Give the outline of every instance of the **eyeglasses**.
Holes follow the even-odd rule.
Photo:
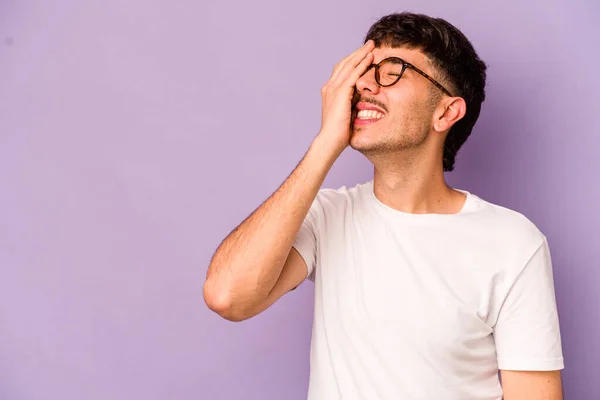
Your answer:
[[[451,93],[439,83],[420,69],[398,57],[390,57],[381,61],[377,64],[371,64],[364,73],[366,74],[371,68],[375,67],[375,79],[378,85],[382,87],[388,87],[397,83],[400,79],[407,68],[411,68],[412,69],[427,79],[445,93],[451,97],[453,97]]]

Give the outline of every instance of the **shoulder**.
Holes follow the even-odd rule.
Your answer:
[[[508,245],[515,249],[521,248],[527,252],[534,251],[545,241],[546,237],[536,225],[535,223],[522,213],[512,209],[484,200],[477,196],[473,195],[477,204],[477,223],[499,244],[503,244]]]

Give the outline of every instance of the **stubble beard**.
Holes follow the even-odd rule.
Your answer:
[[[356,135],[360,135],[361,130],[366,129],[361,127],[357,129],[353,127],[353,131],[350,142],[350,147],[368,157],[379,156],[399,153],[422,146],[429,136],[429,127],[425,124],[415,124],[415,120],[410,123],[394,128],[389,128],[380,132],[375,133],[372,140],[366,143],[356,142],[354,139]]]

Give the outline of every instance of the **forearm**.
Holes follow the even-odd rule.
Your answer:
[[[520,371],[502,370],[501,373],[505,400],[563,400],[561,375],[560,371]]]
[[[205,288],[205,297],[214,304],[214,308],[243,310],[252,308],[266,297],[277,282],[296,235],[329,170],[343,149],[317,136],[299,164],[279,188],[223,241],[216,251],[209,266]]]

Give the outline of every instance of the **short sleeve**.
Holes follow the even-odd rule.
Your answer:
[[[497,323],[494,328],[494,338],[497,352],[498,368],[502,370],[515,370],[538,371],[560,370],[564,368],[558,315],[556,303],[550,250],[545,236],[543,241],[529,260],[517,278],[505,299],[500,311]]]
[[[316,219],[315,214],[316,212],[317,200],[315,200],[312,205],[299,230],[292,246],[296,249],[304,260],[307,266],[307,279],[308,279],[314,282],[315,278],[315,270],[317,254],[317,242]]]

